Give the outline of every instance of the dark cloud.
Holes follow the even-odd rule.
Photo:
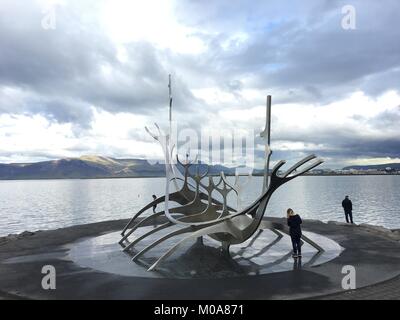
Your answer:
[[[400,136],[398,133],[398,125],[400,122],[400,106],[396,110],[386,111],[379,114],[373,117],[357,117],[357,123],[353,127],[350,125],[322,126],[316,125],[310,128],[300,130],[296,128],[293,130],[288,129],[280,130],[276,130],[273,139],[276,143],[289,142],[300,142],[305,144],[305,153],[315,153],[322,157],[326,157],[339,160],[345,159],[368,158],[400,158]],[[295,151],[289,159],[296,155]]]
[[[388,110],[381,113],[368,121],[374,126],[380,129],[386,129],[390,128],[394,131],[399,128],[400,120],[400,106],[397,106],[397,108],[393,110]],[[400,136],[399,139],[400,141]]]
[[[400,65],[400,22],[396,14],[400,9],[400,3],[396,1],[387,1],[384,5],[371,1],[351,1],[356,10],[356,30],[344,30],[341,26],[342,15],[341,8],[349,3],[345,1],[310,1],[301,4],[278,2],[256,2],[250,6],[240,0],[231,5],[227,1],[204,5],[196,1],[189,1],[189,6],[183,6],[185,14],[197,21],[194,25],[200,25],[204,28],[217,28],[218,32],[215,36],[207,38],[209,51],[200,58],[189,58],[188,64],[205,68],[211,73],[216,85],[222,89],[226,79],[239,79],[249,76],[247,87],[278,92],[276,102],[310,102],[324,104],[344,97],[357,90],[363,90],[368,94],[375,96],[391,89],[398,90],[398,72]],[[246,39],[235,38],[235,34],[241,31],[247,35]],[[197,20],[189,14],[196,11]]]

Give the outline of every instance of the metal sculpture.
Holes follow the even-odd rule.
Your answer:
[[[288,228],[284,225],[267,221],[263,218],[270,199],[274,192],[282,185],[320,165],[323,161],[311,155],[298,162],[283,173],[278,172],[286,161],[279,161],[269,174],[269,163],[272,152],[270,146],[271,112],[271,96],[267,96],[267,113],[265,130],[259,135],[265,140],[265,162],[263,186],[261,195],[250,205],[243,209],[240,204],[240,193],[243,188],[237,175],[234,185],[230,184],[222,172],[217,182],[208,173],[208,165],[204,173],[200,173],[200,163],[190,162],[187,155],[183,164],[176,154],[177,165],[172,162],[175,147],[171,142],[172,100],[171,78],[169,78],[169,132],[165,135],[155,123],[158,134],[154,134],[146,127],[149,134],[161,144],[165,159],[166,183],[165,195],[153,201],[143,208],[130,220],[121,233],[122,237],[119,243],[124,247],[124,251],[133,254],[132,260],[137,260],[150,250],[165,241],[179,235],[184,236],[170,248],[147,269],[154,270],[167,258],[187,241],[208,236],[220,242],[223,250],[228,252],[231,245],[243,243],[264,229],[269,229],[277,235],[277,242],[282,238],[282,233],[288,233]],[[128,238],[140,227],[144,226],[150,219],[165,216],[166,221],[160,225],[140,236],[132,239]],[[134,250],[135,246],[144,239],[148,239],[163,229],[172,230],[162,237],[155,237],[154,241],[139,251]],[[137,219],[154,205],[164,203],[164,210],[150,215],[140,220]],[[238,197],[238,205],[236,210],[228,206],[227,196],[232,192]],[[324,251],[321,247],[303,235],[302,239],[320,252]],[[213,196],[214,191],[220,194],[222,201],[218,201]],[[192,166],[196,168],[194,175],[189,171]],[[179,206],[170,208],[171,201]],[[171,193],[171,185],[175,186],[175,191]],[[183,183],[180,188],[179,183]]]

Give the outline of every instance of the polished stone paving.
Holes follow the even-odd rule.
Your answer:
[[[240,276],[252,276],[270,273],[287,271],[301,268],[305,266],[314,266],[323,264],[337,257],[344,250],[338,243],[324,236],[310,232],[303,233],[309,238],[323,247],[325,251],[321,253],[305,242],[302,248],[303,259],[293,259],[290,237],[286,235],[280,238],[270,230],[259,230],[254,237],[239,245],[233,245],[230,249],[230,257],[220,251],[220,243],[208,237],[204,237],[203,244],[189,242],[161,264],[157,271],[148,272],[146,268],[178,241],[180,237],[174,237],[150,250],[138,261],[131,261],[131,255],[123,252],[118,243],[121,237],[119,231],[81,241],[73,244],[68,255],[68,259],[81,266],[104,272],[127,276],[154,278],[164,277],[171,278],[220,278]],[[138,243],[134,252],[139,251],[157,239],[154,235]],[[149,231],[154,226],[142,227],[134,234],[138,236]],[[162,232],[157,237],[163,236]]]

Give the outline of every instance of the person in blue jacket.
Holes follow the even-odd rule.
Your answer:
[[[301,250],[301,240],[302,232],[301,227],[302,221],[301,217],[297,214],[290,208],[288,209],[287,210],[287,223],[289,227],[290,231],[290,235],[292,243],[293,249],[293,258],[300,258],[302,257]]]

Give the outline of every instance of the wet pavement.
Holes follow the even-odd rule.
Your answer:
[[[400,242],[377,230],[364,227],[305,220],[304,229],[311,238],[324,244],[331,249],[327,251],[327,256],[310,263],[315,249],[304,247],[304,257],[301,264],[289,257],[290,243],[285,237],[268,249],[265,255],[256,255],[264,248],[274,242],[274,235],[265,230],[251,246],[250,250],[241,250],[246,244],[231,249],[233,259],[222,259],[219,251],[212,242],[205,241],[205,248],[192,243],[164,266],[164,271],[151,275],[142,267],[135,270],[129,256],[119,251],[114,239],[118,238],[116,231],[121,230],[127,220],[119,220],[72,227],[50,231],[44,231],[2,244],[0,248],[0,290],[7,293],[8,297],[39,299],[299,299],[325,296],[331,294],[344,294],[341,285],[343,277],[342,268],[346,265],[355,266],[357,273],[357,288],[369,287],[396,277],[400,274]],[[43,265],[54,265],[57,273],[57,290],[44,290],[41,286]],[[209,268],[202,272],[201,263]],[[268,219],[278,222],[285,222],[281,219]]]
[[[66,258],[81,266],[104,272],[127,276],[151,278],[179,278],[183,279],[202,278],[206,279],[248,276],[253,276],[270,273],[288,271],[305,266],[314,266],[325,263],[339,256],[343,249],[334,241],[326,237],[310,232],[305,232],[306,236],[324,248],[324,252],[320,252],[305,242],[302,247],[302,261],[293,259],[290,237],[285,234],[280,238],[270,230],[260,230],[255,236],[242,244],[230,246],[230,257],[220,251],[220,243],[210,238],[205,237],[202,244],[194,241],[188,242],[186,246],[182,247],[159,266],[156,271],[147,271],[147,268],[151,265],[179,239],[171,239],[157,246],[151,250],[139,261],[131,261],[132,255],[123,252],[118,242],[121,238],[119,231],[81,241],[73,244]],[[146,239],[135,246],[134,254],[154,241],[157,237],[153,236]],[[137,237],[152,229],[152,225],[137,231]],[[22,257],[23,261],[42,258],[40,255],[30,257]],[[16,262],[15,258],[6,262]],[[161,237],[163,233],[156,236]]]

